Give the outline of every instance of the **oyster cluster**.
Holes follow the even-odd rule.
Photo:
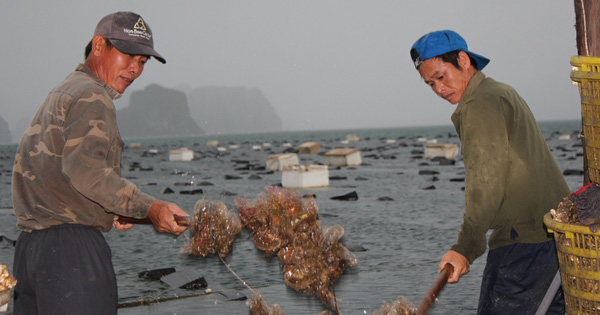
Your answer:
[[[274,303],[270,307],[265,300],[263,295],[261,291],[255,291],[252,296],[249,302],[250,310],[253,315],[282,315],[284,314],[283,310],[278,303]]]
[[[13,288],[17,283],[17,280],[12,276],[10,274],[7,269],[7,265],[1,265],[0,263],[0,291],[1,291]]]
[[[231,250],[236,237],[242,229],[241,221],[238,215],[230,213],[224,203],[220,201],[209,201],[202,199],[197,201],[194,207],[195,212],[189,228],[192,237],[188,241],[181,249],[182,252],[192,255],[199,255],[206,256],[209,254],[217,254],[223,259]]]
[[[569,196],[563,198],[557,207],[557,209],[551,209],[552,218],[557,221],[562,223],[573,224],[579,224],[579,220],[577,214],[574,203],[571,200]]]
[[[391,305],[387,301],[383,301],[381,308],[373,311],[372,315],[413,315],[418,310],[407,298],[403,296],[399,296]]]
[[[591,183],[581,188],[576,192],[572,193],[562,199],[557,208],[550,210],[553,219],[559,222],[570,224],[581,225],[588,226],[592,232],[596,232],[600,230],[600,186],[595,183]]]
[[[294,290],[317,295],[328,308],[337,309],[337,302],[331,289],[334,283],[341,275],[346,267],[356,265],[357,261],[355,257],[339,240],[343,235],[344,230],[339,224],[323,230],[317,216],[317,206],[313,197],[302,197],[298,190],[269,186],[253,200],[238,198],[235,202],[240,214],[241,220],[243,225],[253,231],[255,245],[265,252],[265,256],[269,257],[277,252],[283,268],[285,283]]]

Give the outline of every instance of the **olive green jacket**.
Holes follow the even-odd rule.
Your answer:
[[[513,88],[507,85],[486,77],[482,72],[477,72],[470,81],[463,96],[451,118],[460,139],[466,174],[465,183],[465,211],[463,223],[456,242],[451,249],[465,256],[471,263],[485,252],[487,230],[493,230],[489,239],[489,248],[492,249],[516,243],[539,243],[551,240],[543,224],[543,215],[556,207],[562,198],[568,195],[570,191],[528,106]]]
[[[115,214],[138,218],[146,217],[154,198],[142,192],[132,183],[122,178],[120,164],[123,145],[117,126],[115,109],[113,100],[121,96],[97,77],[90,69],[80,64],[68,77],[50,92],[26,131],[19,145],[15,159],[12,190],[14,211],[18,218],[17,226],[24,231],[41,230],[55,225],[74,223],[94,227],[102,231],[107,231],[111,229]]]

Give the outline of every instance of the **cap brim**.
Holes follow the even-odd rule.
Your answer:
[[[149,56],[153,57],[163,64],[167,61],[157,52],[151,47],[145,45],[134,43],[127,41],[115,39],[110,39],[111,44],[121,52],[126,54],[133,55],[138,55]]]
[[[490,61],[489,59],[478,54],[468,51],[466,51],[468,55],[474,59],[476,61],[477,65],[477,69],[481,71]]]

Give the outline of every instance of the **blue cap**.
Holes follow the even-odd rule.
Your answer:
[[[466,41],[461,36],[455,32],[450,30],[442,30],[429,33],[421,37],[411,48],[411,57],[417,69],[423,61],[436,57],[449,52],[458,50],[466,52],[470,57],[474,59],[478,70],[482,70],[489,62],[490,60],[482,56],[469,51]]]

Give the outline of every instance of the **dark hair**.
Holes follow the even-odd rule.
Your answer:
[[[451,51],[443,54],[436,57],[434,58],[440,58],[443,62],[447,62],[450,63],[455,66],[458,70],[462,70],[462,69],[458,63],[458,58],[460,50],[454,50],[456,51]],[[469,57],[471,64],[477,68],[477,64],[475,60],[469,55],[467,54]]]
[[[93,38],[86,46],[84,52],[84,60],[87,59],[87,58],[91,52],[92,48],[92,44]],[[106,44],[108,49],[111,49],[113,46],[109,39],[105,38]]]

